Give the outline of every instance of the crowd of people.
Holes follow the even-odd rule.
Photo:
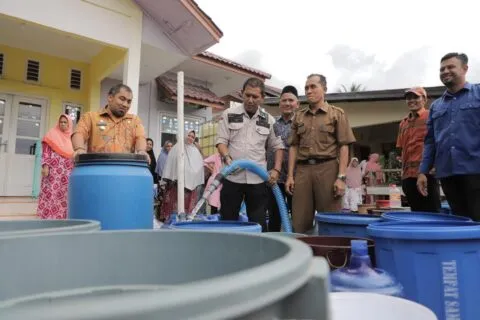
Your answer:
[[[245,202],[248,219],[261,225],[263,231],[281,231],[279,209],[270,189],[271,185],[277,183],[285,198],[295,232],[304,233],[313,228],[314,212],[339,212],[344,208],[355,212],[362,201],[373,202],[364,193],[364,186],[384,183],[384,176],[376,153],[361,161],[350,152],[350,146],[356,141],[346,112],[326,101],[327,79],[323,74],[311,74],[306,79],[305,90],[308,106],[300,108],[297,89],[292,86],[284,87],[279,98],[280,117],[274,118],[262,108],[265,91],[264,82],[256,78],[247,79],[242,88],[243,104],[225,110],[219,120],[216,145],[218,152],[206,158],[202,154],[195,131],[189,131],[185,141],[175,143],[165,141],[157,159],[153,151],[154,141],[145,137],[145,131],[139,117],[128,113],[133,94],[130,88],[122,84],[113,87],[108,94],[107,105],[99,111],[88,112],[82,116],[74,131],[72,122],[67,116],[61,115],[57,124],[43,139],[42,169],[42,184],[38,209],[39,217],[47,219],[66,218],[68,177],[72,169],[74,156],[87,152],[114,152],[143,154],[148,161],[153,183],[159,185],[157,219],[167,219],[170,213],[177,211],[177,187],[178,143],[185,143],[185,209],[189,213],[198,201],[205,186],[209,186],[222,167],[238,159],[248,159],[268,170],[269,180],[264,181],[254,173],[244,170],[226,177],[222,186],[207,199],[213,213],[218,211],[224,220],[238,220],[241,204]],[[446,88],[445,93],[427,108],[428,95],[422,87],[413,87],[405,92],[406,117],[400,122],[397,145],[402,154],[394,159],[401,165],[401,185],[412,211],[438,212],[440,208],[440,183],[453,212],[480,221],[480,181],[478,161],[480,157],[480,141],[475,132],[480,126],[480,86],[466,82],[468,59],[464,53],[450,53],[442,57],[440,64],[440,78]]]

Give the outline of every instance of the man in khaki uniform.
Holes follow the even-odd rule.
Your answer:
[[[83,115],[78,123],[74,133],[72,135],[72,144],[75,152],[75,156],[86,152],[93,153],[136,153],[144,155],[149,162],[150,159],[146,150],[146,145],[145,130],[139,117],[128,113],[133,96],[131,88],[123,84],[118,84],[111,88],[108,93],[108,100],[107,105],[99,111],[88,112]]]
[[[303,234],[312,228],[315,210],[319,212],[338,212],[341,208],[341,201],[345,191],[346,170],[349,158],[349,145],[356,141],[346,115],[343,110],[327,103],[324,99],[327,88],[326,78],[319,74],[313,74],[307,77],[305,89],[309,106],[298,111],[294,120],[289,138],[289,161],[286,188],[293,196],[292,218],[294,231]]]
[[[217,135],[217,145],[218,151],[224,163],[230,165],[233,160],[247,159],[256,163],[261,167],[266,168],[266,154],[267,148],[272,148],[276,154],[273,168],[269,173],[269,183],[276,183],[280,174],[282,163],[284,145],[281,137],[276,135],[273,126],[275,119],[259,107],[263,102],[265,90],[263,81],[255,78],[250,78],[244,83],[242,91],[243,103],[242,105],[225,110],[219,123]],[[224,179],[220,197],[221,207],[220,211],[223,220],[238,220],[240,207],[243,199],[245,200],[249,221],[261,224],[263,232],[267,230],[266,219],[266,214],[268,202],[267,187],[264,181],[255,173],[244,170],[239,173],[230,175]]]

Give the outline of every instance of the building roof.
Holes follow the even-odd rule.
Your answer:
[[[220,39],[223,35],[223,33],[222,31],[209,15],[206,14],[204,10],[202,10],[200,6],[193,0],[186,0],[186,1],[191,3],[194,8],[197,9],[200,14],[204,20],[205,21],[209,24],[218,35]]]
[[[265,85],[265,99],[276,98],[274,97],[279,97],[281,93],[281,90],[277,88],[271,86]],[[243,102],[243,99],[241,90],[236,90],[224,97],[224,98],[228,100],[228,99],[235,102]]]
[[[259,70],[220,56],[207,51],[206,51],[197,55],[194,59],[205,61],[212,61],[244,72],[253,76],[259,77],[263,79],[270,79],[271,75],[265,72]]]
[[[372,101],[380,101],[399,100],[403,100],[405,92],[408,88],[402,89],[392,89],[384,90],[366,91],[339,93],[327,93],[325,99],[330,102],[349,102]],[[445,91],[445,87],[441,86],[434,87],[425,87],[429,98],[437,98],[441,96]],[[275,97],[276,98],[271,98],[265,99],[265,105],[279,105],[279,98]],[[302,103],[307,102],[306,96],[300,96],[298,100]]]
[[[265,84],[265,90],[266,95],[273,97],[280,97],[282,90],[282,89],[272,86]]]
[[[184,91],[185,101],[215,108],[219,109],[223,109],[225,102],[206,87],[198,84],[194,84],[185,79],[184,84]],[[157,85],[167,91],[169,98],[176,99],[177,93],[177,83],[176,79],[173,79],[166,76],[161,76],[156,78]]]

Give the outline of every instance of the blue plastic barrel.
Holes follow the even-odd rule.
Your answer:
[[[448,203],[448,202],[445,201],[441,203],[441,207],[440,212],[446,214],[452,214],[451,208],[450,207]]]
[[[438,213],[420,212],[413,212],[401,211],[399,212],[387,212],[382,215],[383,220],[386,221],[412,222],[444,221],[472,221],[470,218],[466,217],[459,216],[447,214]]]
[[[382,218],[374,216],[362,214],[342,213],[317,213],[315,216],[318,228],[318,235],[339,236],[352,237],[367,238],[366,227],[371,223],[380,222]]]
[[[153,198],[152,191],[153,179],[144,156],[136,154],[101,154],[82,154],[77,159],[69,181],[68,208],[68,214],[70,219],[83,219],[100,221],[103,230],[153,229]]]
[[[368,234],[374,239],[377,266],[394,275],[404,288],[404,293],[406,298],[422,304],[434,311],[439,319],[478,319],[480,312],[480,304],[478,300],[478,290],[480,286],[480,223],[457,221],[459,222],[387,222],[372,224],[367,227]]]
[[[188,221],[186,222],[177,222],[170,225],[169,228],[172,229],[205,230],[211,231],[234,232],[259,233],[263,230],[259,224],[252,222],[230,221]]]

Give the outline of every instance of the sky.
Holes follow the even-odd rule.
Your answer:
[[[219,43],[207,50],[214,53],[269,73],[273,78],[266,83],[280,88],[293,83],[302,94],[306,77],[312,73],[321,73],[327,77],[328,92],[337,92],[341,85],[350,86],[351,82],[363,85],[366,90],[394,89],[415,86],[441,86],[438,74],[440,59],[447,52],[465,52],[469,57],[469,71],[466,79],[471,82],[480,82],[480,45],[475,34],[479,23],[478,10],[480,6],[472,0],[452,1],[439,0],[435,1],[419,0],[385,1],[375,0],[334,0],[330,1],[308,0],[195,0],[199,5],[214,21],[224,33]]]

